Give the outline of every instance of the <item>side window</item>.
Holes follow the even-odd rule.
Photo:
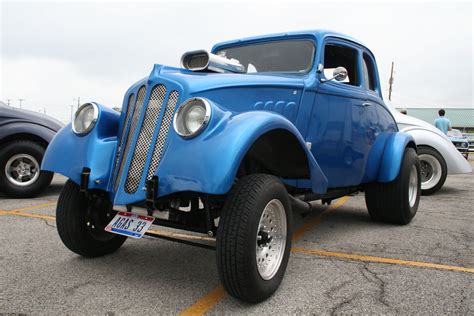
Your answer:
[[[364,77],[365,87],[369,90],[375,91],[376,87],[375,82],[374,71],[374,67],[372,59],[365,53],[363,53],[363,73]]]
[[[341,83],[357,86],[361,84],[358,77],[358,54],[357,50],[349,47],[338,45],[333,44],[329,44],[325,46],[324,59],[324,74],[327,79],[333,77],[333,72],[335,68],[342,66],[348,71],[348,75],[346,79]]]

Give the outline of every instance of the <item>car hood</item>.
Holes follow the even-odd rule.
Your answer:
[[[150,77],[154,75],[166,77],[179,83],[190,92],[195,93],[211,90],[240,86],[254,87],[267,86],[286,87],[303,88],[304,84],[304,77],[295,75],[288,75],[276,73],[252,73],[248,74],[230,73],[196,72],[184,69],[164,66],[156,64]]]
[[[304,86],[305,76],[277,74],[248,74],[226,73],[195,72],[184,69],[165,66],[156,64],[150,75],[135,84],[129,89],[128,93],[145,83],[149,86],[153,86],[161,82],[171,81],[182,89],[181,100],[197,96],[207,98],[232,112],[240,112],[263,109],[280,113],[292,121],[296,119],[296,115]]]
[[[64,125],[64,124],[57,120],[47,115],[28,110],[13,108],[2,103],[0,103],[0,117],[5,120],[19,122],[27,122],[37,124],[43,126],[52,130],[56,132],[60,130]]]
[[[448,136],[448,137],[451,141],[460,142],[468,142],[468,139],[465,137],[452,136]]]

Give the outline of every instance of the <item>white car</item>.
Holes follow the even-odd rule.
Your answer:
[[[401,113],[388,104],[388,107],[391,111],[396,121],[400,131],[406,132],[413,136],[417,145],[419,158],[421,165],[421,174],[422,180],[421,189],[423,195],[429,195],[438,191],[443,185],[448,174],[452,174],[471,173],[472,169],[469,163],[456,148],[448,137],[435,127],[428,123],[419,119]]]

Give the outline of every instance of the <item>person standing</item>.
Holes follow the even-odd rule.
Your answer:
[[[450,120],[446,117],[445,116],[445,111],[444,109],[440,109],[438,112],[439,116],[434,122],[435,127],[442,131],[446,136],[447,134],[447,132],[452,129],[452,126]]]

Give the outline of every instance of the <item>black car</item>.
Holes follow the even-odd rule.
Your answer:
[[[32,197],[38,194],[42,191],[50,184],[53,177],[53,173],[40,170],[41,162],[47,146],[57,132],[63,127],[62,123],[48,116],[38,113],[30,111],[12,108],[1,102],[0,103],[0,192],[11,197],[20,198]]]

